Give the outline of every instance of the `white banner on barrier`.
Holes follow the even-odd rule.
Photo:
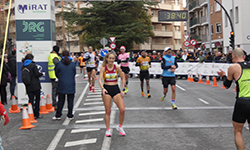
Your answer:
[[[194,63],[182,62],[178,62],[178,67],[175,72],[176,75],[187,75],[188,73],[197,74],[197,73],[202,75],[217,76],[217,70],[218,72],[220,68],[221,69],[227,73],[227,71],[228,67],[232,64],[222,63]],[[151,64],[151,68],[149,69],[149,73],[158,75],[162,74],[161,63],[159,62],[152,62]],[[139,74],[140,68],[136,66],[135,67],[135,62],[129,62],[130,72],[132,74]],[[102,66],[102,61],[99,62],[98,70],[100,70],[101,64]],[[117,64],[116,62],[115,64]]]

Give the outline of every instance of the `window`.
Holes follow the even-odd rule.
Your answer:
[[[154,18],[155,14],[155,11],[153,10],[151,10],[151,14]]]
[[[175,29],[175,31],[180,31],[180,27],[178,26],[176,26]]]
[[[211,3],[210,8],[210,12],[212,15],[213,11],[213,5]]]
[[[149,44],[149,38],[146,38],[146,43]]]
[[[166,30],[166,26],[164,25],[162,25],[162,31],[165,31]]]
[[[228,25],[228,18],[225,12],[225,27],[229,26]]]
[[[178,39],[179,40],[175,40],[175,44],[177,45],[180,45],[180,40]]]
[[[75,47],[78,46],[78,41],[75,41],[74,44]]]
[[[213,34],[213,25],[211,25],[211,34]]]
[[[216,33],[221,33],[221,23],[216,23]]]
[[[167,39],[165,38],[163,38],[162,44],[167,44]]]
[[[239,6],[235,7],[235,11],[236,23],[239,23],[239,12],[238,7]]]
[[[152,30],[155,30],[155,25],[152,25]]]
[[[220,10],[220,5],[219,4],[215,2],[215,12],[221,11]]]
[[[152,44],[156,44],[156,39],[154,37],[152,40]]]

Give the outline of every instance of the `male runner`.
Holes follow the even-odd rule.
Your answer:
[[[82,52],[81,55],[78,59],[78,60],[80,64],[80,72],[82,73],[83,71],[83,75],[85,79],[85,62],[82,60],[84,59],[83,56],[84,56]]]
[[[93,50],[92,46],[89,46],[88,49],[88,53],[87,51],[84,55],[84,57],[83,61],[86,61],[87,73],[88,74],[89,88],[90,91],[95,92],[95,80],[96,72],[95,68],[96,70],[95,63],[95,54],[92,52]]]
[[[168,91],[168,87],[169,83],[171,85],[172,93],[172,107],[173,109],[177,109],[177,107],[175,103],[175,95],[176,97],[175,87],[176,81],[174,71],[175,73],[175,70],[178,66],[176,60],[174,56],[172,56],[172,52],[171,48],[167,47],[164,50],[164,55],[162,59],[161,66],[162,70],[163,68],[162,78],[162,82],[164,90],[163,94],[165,94],[159,99],[162,101],[164,101],[164,97],[165,98]]]
[[[146,57],[146,53],[145,50],[143,50],[141,51],[141,55],[138,59],[137,57],[136,64],[136,66],[140,66],[140,73],[141,89],[141,96],[143,97],[145,96],[143,88],[144,80],[145,79],[146,79],[147,89],[147,98],[150,98],[151,97],[150,93],[149,78],[149,70],[148,72],[149,66],[151,69],[151,61],[149,57]]]
[[[125,85],[125,95],[128,91],[128,86],[127,88],[128,84],[128,80],[130,68],[129,67],[129,54],[125,52],[126,50],[125,46],[121,46],[120,49],[121,53],[118,57],[118,64],[122,63],[121,64],[121,68],[125,75],[126,84]]]
[[[250,129],[250,64],[249,62],[245,62],[245,56],[243,50],[240,48],[236,48],[232,53],[232,57],[234,64],[231,65],[228,69],[228,76],[226,76],[225,72],[221,70],[217,72],[222,78],[223,76],[223,82],[224,86],[228,89],[231,85],[232,81],[235,80],[237,86],[236,100],[234,108],[234,110],[232,118],[233,128],[234,126],[235,143],[238,150],[244,150],[244,143],[242,135],[242,129],[247,119],[249,127]]]

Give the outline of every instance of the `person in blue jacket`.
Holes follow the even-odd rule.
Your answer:
[[[62,60],[57,63],[55,67],[55,73],[58,79],[58,86],[57,93],[59,94],[59,98],[58,103],[56,114],[52,119],[55,120],[60,120],[62,115],[62,110],[65,102],[65,98],[67,94],[68,107],[68,111],[67,118],[71,120],[74,118],[74,115],[72,114],[73,110],[74,99],[75,93],[75,80],[76,70],[75,63],[72,62],[72,58],[69,55],[69,51],[65,50],[62,53]]]
[[[168,86],[169,84],[171,85],[172,93],[172,107],[173,109],[177,109],[177,107],[175,103],[175,95],[176,97],[175,86],[176,82],[175,73],[174,73],[176,68],[178,68],[177,62],[175,57],[173,55],[172,57],[172,52],[171,48],[167,47],[164,50],[164,55],[161,62],[161,68],[163,69],[162,78],[162,82],[164,90],[163,94],[165,94],[159,99],[162,101],[164,101],[164,99],[166,96],[168,90]]]

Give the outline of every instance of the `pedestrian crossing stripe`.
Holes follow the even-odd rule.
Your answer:
[[[78,120],[74,123],[83,123],[96,122],[103,121],[105,119],[101,118],[96,118],[98,119],[90,119],[82,120]]]
[[[85,101],[98,101],[103,99],[101,98],[94,98],[90,99],[86,99]]]
[[[98,131],[100,130],[100,128],[96,128],[94,129],[74,129],[70,132],[73,133],[80,133],[85,132]]]
[[[89,103],[84,103],[84,105],[96,105],[103,104],[103,102],[93,102]]]
[[[105,114],[105,111],[100,111],[98,112],[92,112],[84,113],[80,113],[79,116],[81,116],[94,115]]]
[[[67,141],[64,147],[79,146],[77,145],[91,144],[96,143],[97,139],[98,138],[95,138],[91,139],[87,139],[74,141],[68,142]]]

